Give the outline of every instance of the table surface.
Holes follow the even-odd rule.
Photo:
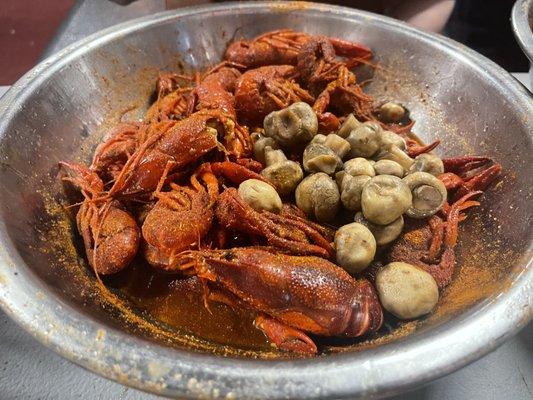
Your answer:
[[[107,399],[136,400],[153,400],[161,397],[144,393],[98,376],[62,358],[36,341],[0,311],[0,387],[0,400],[33,400]],[[389,398],[389,400],[463,400],[498,400],[502,399],[529,400],[533,398],[533,323],[531,323],[513,338],[493,352],[479,360],[451,374],[405,394]],[[67,45],[98,30],[129,19],[164,10],[164,0],[139,0],[125,7],[107,0],[87,0],[78,2],[44,55],[50,55]],[[526,86],[528,78],[527,73],[512,74]],[[8,88],[0,87],[0,97]]]

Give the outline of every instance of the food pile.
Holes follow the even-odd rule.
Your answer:
[[[161,73],[156,84],[156,99],[142,120],[119,123],[96,149],[91,165],[63,162],[64,178],[84,195],[76,216],[77,228],[83,240],[88,261],[97,277],[124,272],[135,257],[144,258],[151,268],[176,275],[176,279],[198,278],[204,286],[204,304],[215,301],[256,314],[255,325],[279,349],[311,355],[318,351],[312,336],[359,337],[380,330],[385,312],[400,319],[415,319],[432,311],[439,300],[439,291],[452,280],[459,223],[466,218],[465,210],[480,204],[475,200],[501,172],[501,166],[487,157],[470,156],[442,159],[431,152],[440,142],[423,145],[411,133],[414,122],[405,106],[392,102],[377,103],[358,83],[353,68],[362,65],[371,66],[372,51],[360,44],[285,29],[229,44],[223,63],[203,73],[196,71],[191,75]],[[409,240],[416,228],[419,240]]]

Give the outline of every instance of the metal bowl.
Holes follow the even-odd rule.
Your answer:
[[[114,380],[149,391],[184,398],[349,398],[393,394],[451,372],[489,352],[520,329],[531,318],[533,271],[530,267],[533,241],[532,156],[533,106],[529,93],[502,69],[476,53],[441,36],[421,32],[398,21],[345,8],[305,3],[254,2],[207,6],[162,13],[113,27],[72,45],[38,65],[13,86],[0,102],[0,301],[3,309],[43,344],[84,367]],[[233,36],[253,36],[266,31],[285,27],[360,41],[375,49],[382,67],[369,90],[379,99],[393,98],[407,105],[417,123],[415,131],[426,141],[441,137],[441,155],[490,154],[504,164],[505,179],[483,197],[483,205],[463,228],[457,277],[444,294],[436,313],[402,331],[373,342],[364,342],[341,354],[332,354],[310,359],[245,359],[240,351],[229,346],[218,347],[214,354],[195,350],[202,347],[202,339],[184,333],[173,336],[152,321],[97,286],[84,265],[82,252],[77,250],[72,227],[58,205],[57,161],[67,159],[87,159],[103,131],[129,109],[130,117],[141,112],[152,90],[157,69],[178,69],[184,65],[203,67],[217,63],[227,43]]]
[[[530,62],[530,69],[529,73],[530,83],[533,89],[533,0],[517,0],[513,7],[511,17],[512,28],[516,38],[520,46]]]

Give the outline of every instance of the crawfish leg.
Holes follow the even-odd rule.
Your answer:
[[[279,348],[283,350],[288,351],[311,355],[317,353],[317,348],[314,342],[306,335],[302,332],[286,325],[272,318],[262,314],[257,317],[254,323],[257,328],[264,332],[268,339],[272,342]]]

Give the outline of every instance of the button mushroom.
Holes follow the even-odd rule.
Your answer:
[[[338,211],[340,203],[340,195],[336,182],[325,173],[320,172],[308,176],[296,187],[295,196],[297,206],[309,216],[320,222],[332,221],[335,217]]]
[[[335,134],[330,134],[326,136],[323,144],[329,148],[338,155],[339,158],[342,159],[347,155],[350,150],[350,145],[348,141],[339,136]]]
[[[371,177],[375,176],[375,171],[373,167],[371,162],[367,159],[358,157],[359,158],[354,158],[349,160],[344,163],[344,171],[348,174],[353,176],[362,175],[366,175]]]
[[[313,138],[310,143],[315,143],[324,144],[327,136],[323,134],[316,134]]]
[[[399,178],[395,176],[387,175],[379,175],[372,178],[363,188],[361,203],[364,216],[371,222],[380,225],[388,225],[400,217],[412,204],[412,195],[408,185]]]
[[[238,188],[238,193],[241,198],[254,209],[257,211],[262,211],[264,210],[276,213],[280,212],[282,208],[282,202],[280,197],[274,188],[267,183],[256,179],[248,179],[241,183]]]
[[[385,309],[400,319],[410,319],[419,317],[432,311],[438,302],[439,296],[438,287],[433,277],[425,271],[413,265],[402,262],[393,262],[383,267],[377,272],[375,282],[380,301]]]
[[[362,224],[366,226],[372,233],[376,241],[377,246],[384,246],[392,242],[399,237],[402,231],[404,224],[404,220],[402,215],[397,219],[391,223],[387,225],[380,225],[374,224],[369,221],[365,218],[361,212],[355,214],[354,221]]]
[[[334,238],[334,243],[336,251],[336,260],[338,264],[348,272],[352,274],[358,273],[367,268],[374,258],[376,251],[376,242],[373,235],[368,228],[361,224],[357,223],[353,223],[342,226],[338,229]]]
[[[309,142],[317,132],[318,128],[318,121],[315,113],[312,108],[308,104],[301,102],[297,102],[284,109],[270,113],[265,117],[264,122],[265,135],[273,138],[284,148],[289,148]]]
[[[303,153],[303,164],[305,172],[323,172],[329,175],[334,173],[334,172],[342,167],[342,161],[336,153],[324,144],[313,142],[311,142],[305,149]]]
[[[404,170],[402,166],[395,161],[389,160],[383,159],[385,160],[380,160],[376,162],[373,166],[374,170],[377,175],[392,175],[401,178],[404,176]]]
[[[365,175],[352,176],[346,173],[343,178],[340,186],[341,188],[341,201],[345,209],[352,211],[357,211],[361,209],[361,203],[362,193],[363,189],[367,182],[369,182],[372,177]]]
[[[444,166],[442,160],[437,156],[433,154],[428,153],[424,153],[417,156],[408,171],[408,174],[416,172],[426,172],[431,174],[437,176],[444,173]]]
[[[389,143],[382,146],[378,154],[374,157],[377,161],[385,159],[394,161],[401,165],[403,169],[407,171],[413,163],[413,159],[409,156],[397,146]]]
[[[349,143],[351,148],[349,155],[351,158],[358,157],[363,157],[367,158],[372,156],[377,153],[381,146],[381,129],[378,124],[371,122],[366,122],[350,132],[346,139]]]
[[[382,105],[379,109],[379,115],[380,119],[384,122],[393,123],[397,123],[401,121],[405,117],[406,113],[406,109],[401,105],[397,103],[391,102],[387,102]]]
[[[350,114],[343,123],[337,132],[337,135],[343,138],[346,138],[351,132],[362,124],[361,122],[357,120],[353,114]]]
[[[406,149],[406,143],[404,139],[400,136],[392,131],[385,130],[381,132],[381,137],[382,145],[392,144],[393,145],[397,146],[399,149],[404,150]]]
[[[273,138],[265,136],[258,132],[251,133],[251,138],[253,142],[253,150],[254,158],[258,161],[265,165],[265,149],[267,146],[273,149],[279,149],[279,145]]]
[[[268,181],[272,183],[277,191],[282,196],[290,195],[303,178],[303,172],[300,166],[297,162],[287,160],[287,159],[282,150],[274,150],[267,146],[265,149],[265,156],[266,168],[261,171],[261,175],[265,177]]]
[[[409,217],[419,219],[428,217],[434,214],[440,210],[447,198],[447,192],[443,183],[437,177],[425,172],[415,172],[406,176],[403,181],[409,188],[412,194],[412,206],[405,212]]]

